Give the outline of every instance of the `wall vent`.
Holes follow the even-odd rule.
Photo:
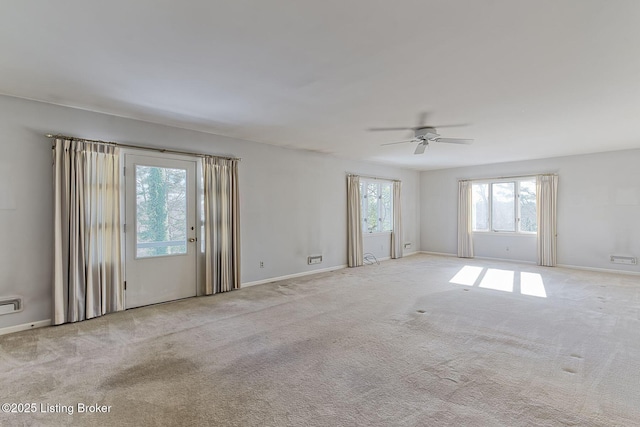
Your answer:
[[[5,314],[9,314],[18,312],[22,311],[23,307],[23,302],[21,297],[7,297],[3,298],[0,298],[0,315]]]
[[[609,260],[613,263],[620,264],[625,264],[636,265],[637,261],[636,257],[623,256],[611,255]]]
[[[322,263],[322,255],[315,255],[313,256],[309,256],[308,259],[308,264],[310,265],[314,264],[318,264]]]

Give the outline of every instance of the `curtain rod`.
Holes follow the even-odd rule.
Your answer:
[[[213,157],[230,160],[236,160],[240,161],[243,159],[239,158],[229,157],[213,155],[184,151],[137,145],[114,142],[82,138],[72,137],[64,135],[55,134],[46,134],[46,138],[55,138],[86,142],[97,144],[111,145],[128,148],[139,149],[161,152],[162,153],[188,155],[200,157]]]
[[[360,174],[356,174],[347,172],[347,175],[350,176],[355,176],[372,179],[377,180],[382,180],[396,182],[401,182],[401,180],[388,178],[371,176],[364,175]]]
[[[476,178],[472,178],[458,179],[458,181],[474,181],[493,180],[506,179],[529,178],[534,178],[538,176],[539,175],[552,175],[557,176],[557,174],[553,173],[546,173],[541,174],[537,174],[521,175],[508,176],[494,177]]]

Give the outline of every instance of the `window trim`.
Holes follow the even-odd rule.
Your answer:
[[[482,235],[535,236],[538,231],[520,231],[521,220],[520,193],[520,183],[524,181],[534,181],[534,184],[537,184],[537,175],[525,176],[513,177],[480,179],[471,181],[473,192],[473,185],[478,184],[488,184],[489,191],[488,198],[488,210],[487,208],[489,230],[472,230],[472,233]],[[511,183],[515,183],[514,205],[515,231],[494,230],[492,214],[493,206],[492,188],[493,184],[502,183]],[[536,203],[536,213],[538,208]]]

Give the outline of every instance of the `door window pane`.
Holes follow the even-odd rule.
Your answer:
[[[366,231],[370,233],[374,232],[379,231],[378,227],[379,223],[378,207],[379,199],[378,189],[379,189],[378,185],[374,183],[367,183],[367,210],[365,218],[366,218],[367,229]]]
[[[138,258],[160,256],[186,254],[187,250],[186,242],[187,230],[187,211],[186,188],[187,170],[179,169],[136,165],[136,254]]]
[[[370,181],[365,179],[360,181],[361,203],[361,217],[363,233],[370,233],[391,232],[393,229],[393,183],[386,181]]]
[[[515,231],[515,182],[501,182],[492,184],[492,229],[496,231]]]
[[[361,220],[361,224],[363,233],[368,233],[367,216],[368,209],[367,190],[366,192],[367,186],[364,181],[360,181],[360,187],[361,209],[361,214],[360,212]]]
[[[381,219],[380,224],[381,228],[380,231],[392,231],[393,225],[393,196],[392,183],[380,183],[380,211]]]

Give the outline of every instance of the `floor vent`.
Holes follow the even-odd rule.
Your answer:
[[[5,314],[9,314],[17,312],[22,311],[23,307],[23,303],[22,298],[18,297],[11,297],[9,298],[0,298],[0,315]]]

